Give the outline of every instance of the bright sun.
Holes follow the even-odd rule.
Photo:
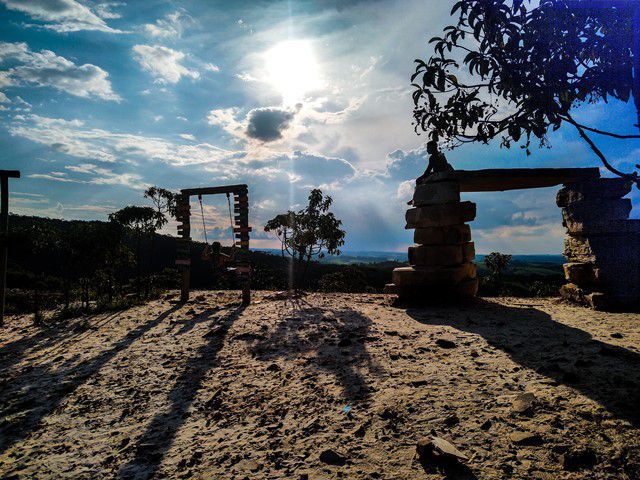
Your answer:
[[[279,43],[265,53],[265,64],[269,82],[282,94],[284,105],[291,106],[302,101],[306,93],[321,86],[322,82],[320,77],[319,68],[311,43],[307,40],[290,40]]]

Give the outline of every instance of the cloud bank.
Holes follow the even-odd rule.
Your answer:
[[[98,66],[91,64],[76,65],[75,63],[48,50],[37,52],[31,51],[26,43],[16,43],[0,42],[0,64],[11,60],[18,65],[0,71],[0,88],[32,86],[39,87],[50,87],[74,96],[89,98],[98,98],[111,101],[121,101],[120,96],[113,92],[108,73]]]

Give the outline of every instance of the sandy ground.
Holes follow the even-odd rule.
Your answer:
[[[0,478],[47,478],[360,479],[640,478],[640,314],[605,314],[562,304],[554,300],[498,298],[464,307],[412,309],[393,308],[385,295],[312,295],[296,300],[276,300],[258,292],[252,305],[242,310],[234,293],[197,292],[193,302],[180,307],[167,298],[121,312],[74,320],[58,327],[34,328],[28,318],[11,318],[0,336]],[[416,441],[434,435],[450,440],[469,460],[462,465],[445,465],[416,457]]]

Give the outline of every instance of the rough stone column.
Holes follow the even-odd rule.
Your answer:
[[[557,194],[557,205],[562,208],[563,224],[567,229],[564,252],[568,260],[564,265],[565,277],[569,283],[562,287],[560,293],[566,299],[598,309],[625,308],[640,306],[640,220],[628,219],[631,208],[631,200],[622,198],[631,191],[631,182],[620,178],[603,178],[567,184]]]
[[[458,182],[443,181],[427,183],[416,187],[412,202],[414,207],[406,212],[406,229],[414,229],[414,245],[408,248],[409,267],[398,268],[393,271],[392,278],[393,283],[385,287],[385,293],[395,293],[401,299],[419,302],[424,301],[469,298],[477,294],[478,284],[475,265],[472,261],[475,256],[474,244],[471,240],[470,227],[465,223],[475,219],[476,211],[476,203],[460,201],[460,188]]]

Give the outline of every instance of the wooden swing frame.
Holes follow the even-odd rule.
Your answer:
[[[196,196],[222,194],[234,194],[234,223],[233,230],[236,250],[235,257],[236,270],[242,289],[242,305],[249,305],[251,296],[250,289],[250,282],[251,270],[249,260],[249,235],[251,228],[248,224],[248,186],[244,184],[236,185],[185,189],[181,190],[176,199],[176,217],[178,221],[178,240],[176,260],[176,264],[181,272],[182,279],[180,299],[182,303],[189,301],[191,260],[191,219],[190,196]]]

